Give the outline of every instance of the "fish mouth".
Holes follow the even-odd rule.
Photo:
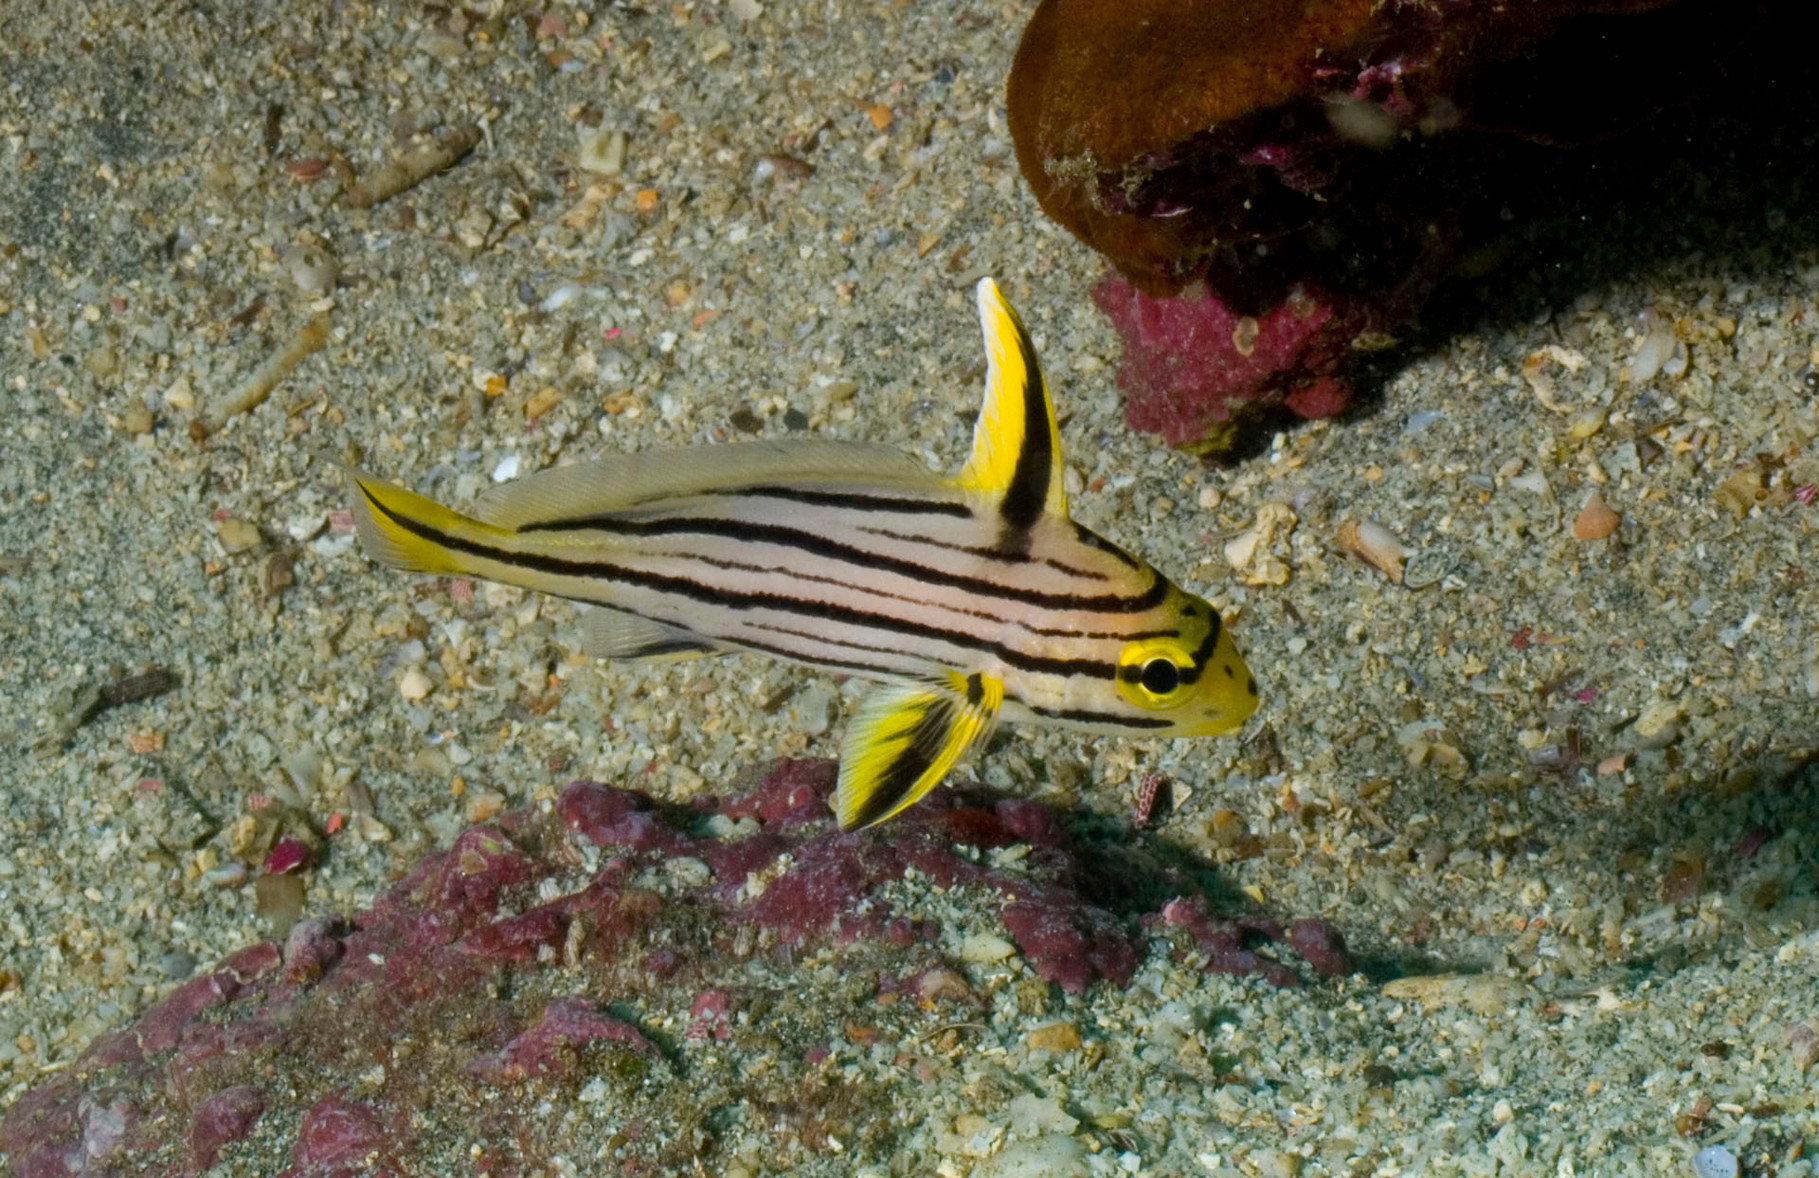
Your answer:
[[[1237,715],[1226,712],[1211,715],[1195,721],[1183,723],[1176,727],[1170,735],[1185,737],[1198,737],[1224,735],[1241,728],[1254,708]]]
[[[1220,708],[1209,712],[1196,722],[1182,727],[1182,734],[1193,736],[1212,736],[1228,734],[1241,728],[1257,709],[1258,700],[1253,697],[1244,701],[1237,707]]]

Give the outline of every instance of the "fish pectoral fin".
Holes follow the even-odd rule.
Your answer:
[[[601,606],[592,606],[583,611],[583,652],[591,657],[617,660],[636,659],[689,658],[724,651],[724,647],[687,629],[652,620],[639,615]]]
[[[959,485],[995,503],[1007,525],[1026,530],[1043,513],[1067,514],[1057,423],[1029,334],[993,280],[984,277],[978,284],[976,296],[988,361],[984,401],[975,428],[971,456],[955,480]]]
[[[865,700],[846,731],[840,762],[836,798],[840,827],[849,831],[884,821],[916,802],[949,772],[965,752],[982,743],[992,731],[1003,699],[1003,683],[987,675],[946,672],[938,678],[876,688]]]

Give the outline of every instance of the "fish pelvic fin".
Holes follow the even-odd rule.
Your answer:
[[[352,492],[352,512],[360,545],[370,558],[401,570],[448,575],[470,572],[470,560],[445,541],[454,538],[473,538],[503,534],[501,530],[480,522],[393,483],[350,469],[348,474]]]
[[[840,828],[850,831],[883,822],[916,802],[947,774],[967,751],[985,741],[994,727],[1004,695],[1002,682],[990,676],[949,671],[936,678],[879,687],[866,698],[845,734],[835,794]]]
[[[604,606],[592,606],[583,613],[583,652],[592,657],[614,660],[680,660],[723,652],[726,648],[689,630]]]
[[[984,403],[975,427],[972,453],[956,479],[958,484],[994,503],[1008,529],[1026,532],[1043,513],[1067,514],[1058,428],[1031,339],[1018,316],[990,277],[979,281],[975,294],[988,358]]]

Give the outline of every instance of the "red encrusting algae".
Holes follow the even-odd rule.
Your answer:
[[[1260,939],[1290,944],[1323,976],[1349,967],[1341,939],[1317,922],[1299,922],[1286,934],[1260,918],[1214,921],[1201,900],[1177,900],[1142,921],[1131,899],[1177,885],[1167,878],[1130,879],[1127,860],[1070,833],[1046,805],[969,788],[941,790],[881,832],[840,833],[829,815],[833,763],[785,760],[744,796],[681,808],[596,782],[573,782],[548,806],[509,811],[462,833],[448,850],[425,858],[359,914],[299,920],[283,944],[252,945],[174,990],[129,1027],[97,1038],[74,1065],[18,1099],[0,1122],[0,1156],[33,1178],[117,1172],[129,1157],[140,1171],[193,1175],[234,1158],[259,1126],[295,1125],[285,1178],[468,1170],[479,1164],[426,1126],[469,1124],[491,1174],[548,1172],[540,1160],[563,1151],[566,1131],[506,1095],[526,1085],[610,1081],[627,1109],[680,1082],[690,1041],[728,1051],[758,1033],[776,999],[732,976],[758,956],[786,974],[801,954],[832,953],[857,961],[878,1008],[905,994],[919,1010],[949,1001],[980,1006],[962,970],[937,950],[940,917],[922,909],[936,900],[997,914],[1031,972],[1074,995],[1100,980],[1125,987],[1143,959],[1142,924],[1181,924],[1208,955],[1207,967],[1294,985],[1294,970],[1255,951]],[[803,1085],[811,1103],[825,1100],[818,1080],[778,1072],[731,1085]],[[792,1052],[790,1068],[815,1069],[815,1050]],[[650,1140],[647,1161],[667,1165],[664,1140]],[[925,897],[904,882],[933,884]]]

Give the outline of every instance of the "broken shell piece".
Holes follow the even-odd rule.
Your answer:
[[[1404,569],[1408,558],[1413,552],[1393,532],[1371,520],[1347,519],[1339,528],[1336,539],[1341,548],[1376,568],[1394,583],[1401,584],[1404,578]]]
[[[1797,1071],[1803,1076],[1819,1058],[1819,1029],[1812,1020],[1799,1020],[1790,1024],[1786,1031],[1786,1039],[1791,1049],[1792,1061]]]
[[[1575,538],[1584,541],[1606,539],[1615,531],[1621,520],[1620,515],[1606,504],[1598,490],[1594,489],[1587,496],[1571,527]]]
[[[1248,585],[1282,585],[1289,579],[1289,568],[1285,561],[1271,550],[1272,545],[1292,532],[1299,519],[1292,509],[1280,501],[1262,504],[1253,524],[1226,542],[1223,552],[1228,563]]]
[[[1553,375],[1544,367],[1551,363],[1565,368],[1570,375],[1576,375],[1587,362],[1586,357],[1576,352],[1557,345],[1548,345],[1526,357],[1521,368],[1522,375],[1529,384],[1537,399],[1546,408],[1557,413],[1572,413],[1576,407],[1557,398]]]

